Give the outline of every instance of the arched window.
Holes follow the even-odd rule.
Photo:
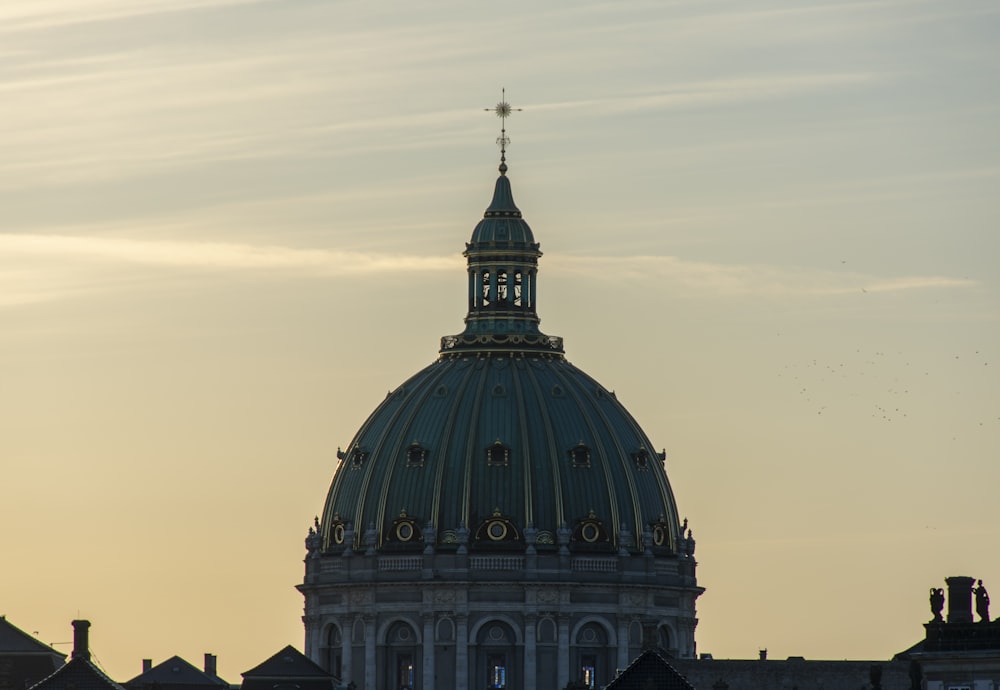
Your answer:
[[[387,673],[389,680],[387,686],[392,690],[415,690],[417,678],[417,637],[411,626],[404,622],[396,622],[387,630],[386,643],[389,648]]]
[[[604,628],[596,623],[588,623],[578,631],[575,639],[578,681],[590,688],[594,688],[607,682],[609,674],[608,661],[608,637]]]
[[[343,637],[340,628],[336,625],[332,625],[328,632],[327,646],[329,655],[328,660],[328,671],[339,679],[342,678],[342,653]]]
[[[499,270],[497,273],[497,302],[503,304],[507,302],[508,298],[508,290],[507,271],[503,270]]]
[[[518,307],[523,307],[523,301],[522,289],[523,275],[521,271],[515,271],[513,278],[513,304]]]
[[[488,270],[481,273],[481,283],[482,307],[490,306],[491,302],[491,276]]]

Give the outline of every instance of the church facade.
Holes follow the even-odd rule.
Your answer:
[[[695,601],[703,591],[696,582],[695,541],[681,520],[664,466],[664,458],[614,394],[566,360],[562,339],[542,333],[538,313],[538,244],[513,199],[504,150],[492,200],[467,243],[468,307],[463,333],[442,338],[437,360],[389,393],[342,452],[323,511],[308,539],[304,581],[299,587],[305,599],[306,655],[359,690],[504,689],[562,688],[572,681],[596,688],[606,684],[647,646],[656,646],[675,658],[695,657]],[[496,114],[505,117],[510,107],[500,103]]]

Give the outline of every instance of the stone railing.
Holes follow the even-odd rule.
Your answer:
[[[322,558],[320,561],[320,572],[323,573],[340,572],[343,568],[343,563],[342,559],[336,558]]]
[[[518,571],[524,569],[524,556],[472,556],[469,560],[471,569],[476,570],[507,571]]]
[[[418,571],[422,569],[423,559],[419,556],[380,556],[378,559],[378,571]]]
[[[618,566],[618,559],[614,557],[577,557],[572,562],[572,570],[580,572],[595,572],[610,573],[617,572]]]

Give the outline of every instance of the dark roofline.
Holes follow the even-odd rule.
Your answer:
[[[11,650],[0,649],[0,654],[7,653],[16,653],[19,655],[55,655],[65,660],[67,655],[62,653],[37,639],[9,621],[5,615],[0,615],[0,626],[5,627],[15,640],[19,639],[28,646],[24,649],[9,649]]]

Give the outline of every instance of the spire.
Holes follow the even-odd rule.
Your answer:
[[[539,318],[536,311],[538,259],[542,254],[529,226],[514,202],[505,158],[506,146],[509,142],[505,129],[505,119],[515,110],[506,102],[505,97],[492,109],[502,121],[501,134],[497,141],[501,148],[501,161],[492,199],[481,220],[475,228],[464,252],[468,266],[468,311],[463,334],[442,337],[440,353],[444,356],[461,356],[477,353],[530,353],[561,357],[563,353],[561,338],[546,335],[539,330]]]
[[[500,176],[505,176],[508,169],[505,156],[506,146],[510,143],[510,139],[506,136],[505,125],[506,118],[510,116],[512,112],[521,112],[522,108],[512,108],[506,100],[505,93],[505,88],[503,88],[501,101],[492,108],[483,109],[488,112],[493,111],[501,120],[501,134],[496,143],[501,147],[501,161],[499,167]]]

